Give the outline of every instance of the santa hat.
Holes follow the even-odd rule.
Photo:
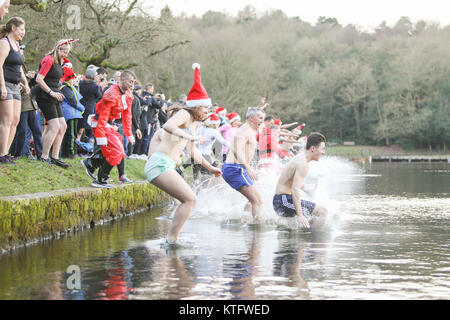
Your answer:
[[[280,119],[279,118],[275,120],[273,124],[273,126],[280,127],[282,123]]]
[[[223,107],[219,107],[218,109],[217,107],[216,114],[220,116],[225,116],[227,112],[227,110]]]
[[[302,128],[307,124],[303,123],[302,124],[296,127],[293,131],[299,134],[303,133],[302,132]]]
[[[219,116],[216,115],[216,114],[212,114],[208,116],[205,122],[206,122],[206,124],[214,125],[219,124],[220,124],[221,121],[220,120]]]
[[[186,107],[194,107],[203,106],[207,107],[211,106],[211,100],[208,95],[204,87],[201,82],[200,64],[195,63],[191,66],[194,70],[194,84],[191,89],[187,97],[186,102]]]
[[[234,112],[231,113],[226,115],[227,119],[228,117],[229,123],[234,123],[232,122],[237,121],[241,119],[241,118],[238,113]]]
[[[74,71],[70,68],[67,67],[65,68],[64,69],[63,82],[65,82],[77,77]]]
[[[63,60],[64,64],[63,63],[63,68],[68,68],[72,69],[72,67],[73,67],[71,62],[66,58],[64,56]]]

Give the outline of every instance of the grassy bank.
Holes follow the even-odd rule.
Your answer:
[[[137,183],[127,184],[118,184],[118,170],[114,167],[111,176],[118,187],[112,189],[90,188],[91,180],[84,171],[79,158],[66,161],[71,165],[67,170],[38,161],[23,159],[16,160],[16,166],[6,165],[0,165],[0,182],[3,186],[0,190],[0,253],[3,248],[7,250],[26,243],[91,226],[103,220],[110,220],[163,203],[167,198],[166,194],[146,181],[144,171],[145,161],[132,159],[126,160],[126,175]]]
[[[0,184],[3,188],[0,188],[0,197],[5,196],[43,192],[65,189],[90,186],[92,180],[85,172],[80,163],[81,158],[63,160],[71,165],[67,170],[56,166],[50,166],[44,162],[22,158],[15,161],[17,166],[5,165],[0,165]],[[127,159],[125,170],[127,177],[135,181],[141,181],[146,180],[144,172],[145,161],[134,159]],[[113,168],[110,177],[113,179],[112,184],[118,184],[118,173],[117,168]]]

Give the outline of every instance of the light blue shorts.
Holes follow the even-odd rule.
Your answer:
[[[168,171],[175,170],[176,165],[174,161],[167,155],[163,153],[159,152],[154,152],[151,156],[147,161],[144,170],[146,176],[148,181],[151,182],[156,178],[163,173]]]

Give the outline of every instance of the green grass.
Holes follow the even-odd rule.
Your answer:
[[[0,196],[6,196],[42,192],[46,192],[56,190],[90,186],[92,180],[85,172],[80,163],[81,158],[71,159],[64,159],[65,162],[69,163],[70,167],[66,169],[61,168],[54,165],[50,167],[48,164],[38,161],[22,158],[15,160],[16,166],[0,164],[0,184],[2,187],[0,190]],[[144,172],[144,168],[146,161],[134,159],[127,159],[125,163],[125,172],[128,178],[134,181],[139,181],[146,180]],[[118,173],[117,168],[113,168],[110,175],[112,179],[112,184],[118,184]]]

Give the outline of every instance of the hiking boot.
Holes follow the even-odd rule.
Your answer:
[[[60,167],[67,169],[69,166],[70,165],[66,163],[59,159],[56,159],[52,157],[50,157],[52,163]]]
[[[127,178],[125,174],[124,174],[120,177],[119,178],[119,182],[124,183],[131,183],[134,181],[132,180]]]
[[[46,163],[51,166],[53,165],[53,164],[52,160],[48,158],[46,159],[45,159],[41,157],[40,156],[39,161]]]
[[[114,188],[114,185],[110,184],[106,182],[100,181],[96,179],[94,179],[91,185],[92,187],[101,188]]]
[[[91,178],[95,180],[96,178],[94,175],[96,168],[91,165],[89,159],[87,158],[80,161],[82,166],[84,169],[87,175]]]

